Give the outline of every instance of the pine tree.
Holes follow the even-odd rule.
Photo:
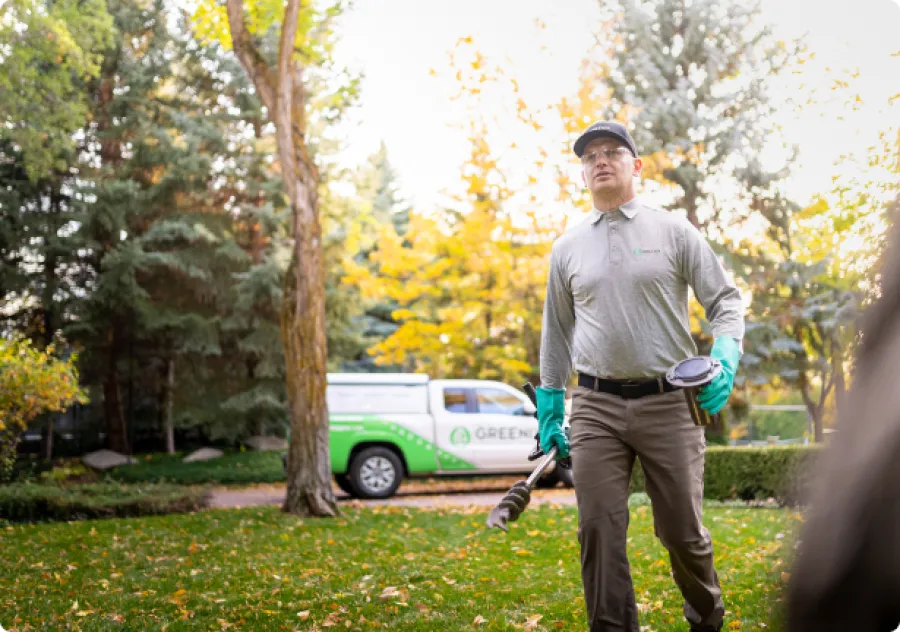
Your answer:
[[[85,279],[85,267],[75,227],[79,217],[71,195],[75,180],[71,173],[64,172],[47,172],[35,181],[29,178],[25,156],[11,141],[0,136],[0,264],[0,318],[3,322],[0,331],[5,335],[15,334],[24,336],[42,350],[59,341],[60,352],[67,354],[72,351],[57,336],[60,330],[70,324],[75,316],[75,306]],[[40,419],[42,430],[41,454],[48,459],[53,455],[53,414]],[[62,161],[62,154],[57,154],[56,159]]]
[[[797,57],[796,52],[775,39],[769,27],[761,22],[759,2],[737,3],[721,0],[700,0],[688,3],[678,0],[624,0],[603,6],[611,13],[609,39],[620,44],[612,47],[612,67],[602,88],[609,88],[611,101],[607,115],[617,115],[628,121],[638,147],[644,155],[663,153],[670,159],[662,167],[662,177],[678,189],[670,208],[682,210],[692,224],[700,228],[719,221],[732,222],[740,207],[727,207],[713,195],[714,185],[736,179],[736,168],[748,165],[777,131],[770,117],[772,110],[767,83]]]
[[[144,414],[141,425],[153,437],[163,425],[167,448],[172,451],[176,408],[183,423],[197,425],[214,418],[222,400],[216,388],[201,387],[208,362],[222,354],[218,321],[229,302],[232,277],[249,264],[248,255],[235,243],[229,201],[235,197],[225,184],[238,185],[226,172],[233,151],[227,142],[239,137],[238,122],[219,97],[227,78],[204,70],[203,52],[184,30],[175,29],[161,1],[142,9],[132,4],[110,5],[119,33],[116,47],[107,53],[97,91],[94,127],[88,130],[94,168],[84,171],[83,221],[80,230],[91,253],[95,277],[74,333],[90,352],[85,354],[86,377],[103,384],[104,413],[112,449],[129,450],[122,382],[127,380],[129,418]],[[232,129],[226,133],[222,126],[230,121]]]
[[[271,427],[283,428],[287,418],[284,361],[280,330],[280,315],[285,268],[289,257],[288,239],[289,229],[288,214],[280,191],[282,184],[268,159],[271,154],[271,138],[263,135],[263,121],[258,100],[252,95],[243,72],[219,50],[217,57],[220,63],[232,69],[236,84],[233,97],[246,113],[242,118],[254,120],[252,141],[245,144],[238,156],[234,178],[244,186],[233,206],[235,217],[233,228],[234,237],[247,257],[247,264],[234,275],[235,281],[230,290],[230,304],[223,306],[222,332],[224,355],[222,368],[230,376],[229,387],[223,398],[218,420],[209,422],[212,436],[254,434],[266,434]]]

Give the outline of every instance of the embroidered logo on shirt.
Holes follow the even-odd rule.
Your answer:
[[[639,257],[646,254],[657,254],[662,251],[659,249],[648,249],[636,248],[632,251],[634,255]]]

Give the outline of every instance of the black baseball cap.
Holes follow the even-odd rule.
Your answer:
[[[600,121],[594,123],[584,131],[574,144],[574,152],[579,158],[583,156],[584,150],[588,143],[595,139],[604,137],[613,138],[622,142],[632,153],[636,157],[639,155],[635,144],[631,136],[623,124],[615,121]]]

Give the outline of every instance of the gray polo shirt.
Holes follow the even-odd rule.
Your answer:
[[[744,333],[742,297],[706,240],[687,220],[676,214],[649,207],[636,198],[616,209],[608,212],[592,211],[586,220],[565,233],[553,244],[545,299],[540,357],[541,381],[545,388],[564,388],[573,370],[593,376],[617,379],[651,377],[666,373],[674,364],[698,353],[690,334],[687,291],[690,286],[705,311],[715,337],[727,335],[741,341]]]

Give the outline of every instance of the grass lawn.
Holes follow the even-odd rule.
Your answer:
[[[226,485],[239,485],[280,482],[285,480],[280,453],[275,451],[258,452],[247,451],[228,453],[219,458],[208,461],[185,463],[181,460],[185,455],[156,454],[149,456],[139,456],[137,464],[122,466],[114,469],[105,474],[110,478],[127,483],[165,482],[189,485],[216,483]]]
[[[131,519],[0,527],[0,547],[5,561],[0,569],[0,625],[9,630],[345,630],[586,630],[578,566],[575,508],[531,507],[508,534],[483,528],[487,509],[429,510],[399,508],[343,506],[342,517],[328,520],[300,519],[282,514],[275,508],[203,511],[193,514]],[[717,567],[725,594],[729,630],[760,630],[769,619],[798,515],[784,510],[708,507],[704,518],[716,544]],[[685,630],[679,594],[669,575],[667,556],[653,535],[650,507],[632,508],[630,552],[642,623],[651,630]]]

